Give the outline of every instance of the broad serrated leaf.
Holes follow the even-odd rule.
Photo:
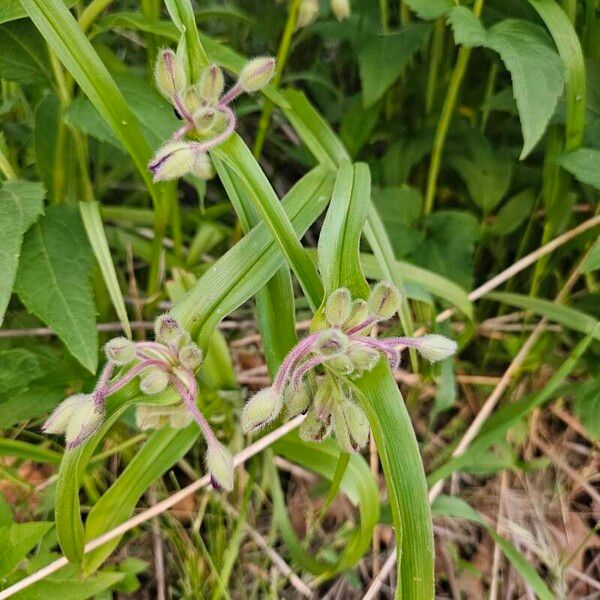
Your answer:
[[[0,271],[0,326],[3,320],[5,312],[13,290],[24,233],[29,229],[41,213],[43,209],[44,189],[42,184],[17,181],[11,181],[4,184],[0,189],[0,263],[2,267]]]
[[[455,5],[452,0],[405,0],[405,4],[421,18],[427,20],[435,19],[441,16]]]
[[[94,301],[89,277],[92,264],[92,253],[77,209],[65,206],[56,206],[48,209],[46,214],[27,234],[23,242],[22,258],[19,266],[15,288],[26,307],[55,331],[75,358],[92,373],[96,371],[98,360],[98,335],[96,330]]]
[[[564,85],[564,69],[560,58],[548,36],[542,28],[530,22],[516,19],[508,19],[500,22],[486,30],[467,7],[455,7],[448,14],[448,20],[453,29],[456,41],[467,46],[484,46],[497,52],[501,57],[512,78],[513,90],[519,113],[524,143],[520,158],[525,158],[533,149],[543,134],[555,109]]]
[[[377,102],[402,73],[411,56],[423,46],[425,37],[429,30],[429,26],[422,24],[411,24],[392,34],[377,36],[372,39],[359,51],[358,60],[364,106],[369,107]]]
[[[42,37],[29,20],[20,20],[12,23],[0,26],[0,78],[23,84],[29,84],[51,79],[52,74],[47,49]]]

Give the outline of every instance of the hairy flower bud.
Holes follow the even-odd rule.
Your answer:
[[[140,379],[140,390],[147,395],[155,395],[160,393],[166,389],[169,382],[169,378],[168,374],[158,367],[151,367],[146,369]]]
[[[316,19],[319,13],[319,4],[318,0],[301,0],[300,3],[297,15],[296,25],[296,29],[300,29],[309,25],[312,21]]]
[[[196,131],[201,134],[207,134],[213,129],[217,121],[217,112],[214,108],[206,106],[208,107],[201,107],[193,113],[193,120]]]
[[[333,377],[326,375],[318,386],[314,397],[313,406],[313,411],[317,419],[322,421],[328,423],[330,418],[333,404],[340,399],[340,392],[337,384]]]
[[[208,444],[206,456],[206,465],[211,477],[212,486],[218,489],[223,489],[227,491],[232,491],[234,484],[234,470],[233,459],[228,449],[219,442],[215,440]]]
[[[103,421],[104,413],[102,407],[95,402],[93,395],[89,394],[76,394],[67,398],[59,404],[44,424],[42,430],[46,433],[64,433],[67,448],[72,448],[81,444],[84,440],[97,431]]]
[[[193,371],[197,369],[201,366],[203,359],[203,352],[194,342],[187,344],[180,349],[178,355],[178,359],[182,366]]]
[[[286,388],[284,392],[284,402],[286,409],[286,417],[291,419],[299,414],[304,413],[308,408],[310,404],[310,396],[305,383],[301,382],[298,386],[291,385]]]
[[[136,409],[136,425],[140,430],[159,429],[166,426],[176,429],[181,429],[188,426],[193,420],[193,417],[187,408],[181,403],[167,406],[148,404],[139,404]]]
[[[390,319],[398,310],[400,303],[400,294],[396,286],[389,282],[379,282],[373,288],[367,302],[370,314],[384,320]]]
[[[198,90],[197,84],[192,86],[187,86],[181,93],[181,100],[184,106],[188,113],[193,115],[193,113],[200,109],[204,105],[203,100]]]
[[[117,365],[121,366],[129,364],[135,359],[136,351],[136,346],[134,342],[124,337],[117,337],[110,340],[105,346],[105,352],[107,359]]]
[[[273,387],[269,387],[261,390],[250,399],[246,403],[243,409],[241,420],[242,428],[245,433],[249,433],[257,431],[266,426],[279,416],[283,405],[283,399],[282,394],[277,393]]]
[[[275,59],[271,57],[259,57],[249,61],[242,69],[239,76],[238,84],[243,91],[247,93],[251,93],[259,90],[269,83],[275,73]]]
[[[196,176],[204,180],[208,180],[215,176],[215,169],[207,152],[196,152],[194,161],[190,170],[191,174]]]
[[[153,173],[153,181],[155,182],[171,180],[179,178],[185,175],[193,169],[196,159],[196,152],[192,143],[181,141],[175,141],[164,144],[157,152],[148,165],[148,169]]]
[[[198,85],[198,92],[204,101],[209,104],[213,104],[217,102],[222,94],[224,89],[224,78],[222,70],[217,65],[213,64],[203,69]]]
[[[348,337],[338,329],[325,329],[320,332],[318,337],[314,344],[314,351],[324,356],[328,356],[328,357],[343,353],[348,345]]]
[[[341,327],[344,322],[349,318],[352,310],[352,300],[350,292],[347,288],[339,288],[333,292],[328,298],[324,310],[324,315],[329,324],[334,327]]]
[[[362,299],[356,299],[352,304],[351,312],[347,320],[343,324],[343,329],[349,329],[362,323],[368,318],[369,312],[368,306],[366,301]]]
[[[185,337],[185,333],[178,321],[175,318],[168,314],[163,314],[156,318],[154,325],[155,341],[165,344],[177,344]]]
[[[347,352],[347,356],[351,361],[356,371],[363,372],[371,371],[377,364],[380,358],[380,353],[375,349],[359,343],[356,343],[351,345]]]
[[[346,19],[350,17],[351,11],[350,4],[349,0],[331,0],[331,9],[334,15],[339,22]]]
[[[320,442],[327,438],[330,432],[330,427],[328,421],[327,423],[317,418],[315,412],[311,410],[308,413],[305,419],[300,426],[298,431],[301,439],[307,442]]]
[[[456,353],[457,348],[457,343],[453,340],[441,335],[435,334],[429,334],[418,339],[417,350],[423,357],[432,362],[441,361]]]
[[[158,89],[167,99],[171,99],[185,87],[186,81],[185,69],[182,61],[173,50],[167,48],[160,51],[155,62],[154,72],[155,84]]]
[[[332,423],[334,432],[338,443],[342,449],[348,452],[356,452],[367,444],[369,432],[369,427],[367,418],[360,406],[351,400],[346,399],[345,401],[336,404],[333,409],[332,416]]]
[[[341,354],[327,361],[327,364],[330,369],[340,374],[345,375],[351,375],[355,370],[355,366],[352,360],[345,354]]]

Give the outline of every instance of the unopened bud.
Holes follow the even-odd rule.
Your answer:
[[[334,15],[338,21],[348,19],[351,13],[350,4],[349,0],[331,0],[331,9]]]
[[[178,321],[175,318],[168,314],[163,314],[156,319],[154,325],[155,341],[165,344],[177,344],[185,337],[185,333]]]
[[[176,429],[181,429],[188,426],[193,420],[193,416],[183,403],[170,406],[164,406],[148,404],[139,404],[136,409],[136,424],[139,430],[158,429],[167,426]]]
[[[102,423],[104,415],[103,409],[95,401],[91,394],[76,394],[67,398],[58,405],[44,424],[42,430],[46,433],[64,433],[67,448],[72,448],[77,446],[90,436],[96,432]]]
[[[153,181],[156,182],[176,179],[184,176],[193,169],[197,154],[192,143],[181,141],[169,142],[162,146],[148,165],[148,169],[153,173]]]
[[[313,410],[316,418],[324,422],[328,423],[330,418],[332,407],[335,401],[339,399],[340,393],[338,386],[333,377],[326,375],[318,387],[314,397]]]
[[[145,371],[143,376],[140,379],[140,390],[147,395],[155,395],[160,393],[166,389],[169,383],[169,378],[168,374],[158,367],[150,367]]]
[[[352,362],[356,370],[360,372],[367,372],[372,370],[378,362],[380,358],[380,353],[375,349],[359,343],[356,343],[351,345],[347,352],[347,356]]]
[[[231,454],[227,448],[217,441],[213,441],[208,446],[206,456],[206,465],[211,477],[211,482],[216,489],[223,489],[227,491],[232,491],[234,484],[234,472],[233,459]]]
[[[110,340],[105,346],[105,352],[107,359],[117,365],[121,366],[129,364],[135,359],[136,351],[135,343],[124,337],[117,337]]]
[[[198,90],[198,85],[188,86],[181,92],[181,100],[186,110],[190,114],[192,114],[202,107],[204,103],[200,94]]]
[[[198,85],[198,92],[204,101],[209,104],[213,104],[218,101],[223,92],[224,86],[224,77],[221,69],[217,65],[213,64],[205,68],[202,73]]]
[[[169,49],[164,49],[159,52],[155,63],[154,72],[155,83],[158,89],[167,99],[171,99],[185,87],[186,81],[185,69],[183,63],[173,50]]]
[[[291,385],[287,387],[284,393],[284,401],[286,409],[286,417],[290,419],[306,411],[310,404],[310,396],[305,383],[301,382],[298,386]]]
[[[320,332],[314,346],[314,351],[324,356],[333,356],[344,352],[348,345],[348,337],[338,329],[325,329]]]
[[[441,335],[435,334],[431,334],[418,338],[417,350],[423,357],[432,362],[441,361],[455,354],[457,347],[457,343],[453,340]]]
[[[332,293],[327,300],[324,311],[324,315],[329,324],[334,327],[341,327],[344,322],[349,318],[352,310],[352,300],[350,292],[347,288],[339,288]]]
[[[209,155],[205,152],[196,152],[192,166],[190,170],[190,173],[204,180],[208,180],[215,176],[215,170]]]
[[[369,427],[367,418],[362,409],[355,402],[346,399],[344,402],[337,403],[333,410],[332,417],[332,424],[336,439],[342,450],[349,452],[356,452],[367,444],[369,433]]]
[[[183,367],[194,371],[201,366],[203,359],[203,354],[201,349],[194,343],[189,343],[181,348],[179,351],[178,356],[179,361]]]
[[[352,374],[355,370],[355,366],[352,360],[345,354],[341,354],[327,361],[328,367],[338,373],[344,375],[348,375]]]
[[[366,301],[362,299],[357,299],[352,303],[352,307],[351,312],[347,320],[343,324],[343,329],[349,329],[362,323],[368,318],[369,313],[368,306]]]
[[[249,433],[257,431],[269,424],[278,417],[282,409],[283,403],[283,399],[282,394],[277,393],[272,386],[261,390],[246,402],[242,412],[241,421],[242,428],[245,433]]]
[[[271,57],[258,57],[250,61],[244,66],[239,75],[238,84],[243,91],[247,93],[251,93],[259,90],[268,84],[275,74],[275,59]]]
[[[205,134],[211,131],[215,126],[217,119],[217,111],[211,107],[201,107],[193,113],[194,126],[198,133]]]
[[[296,30],[307,26],[315,19],[316,19],[319,13],[319,4],[318,0],[301,0],[298,11],[296,23]]]
[[[378,282],[372,290],[368,300],[368,309],[371,314],[383,320],[387,320],[394,316],[398,309],[400,304],[400,294],[396,286],[389,282]]]
[[[330,424],[318,419],[314,411],[309,411],[305,419],[299,427],[299,435],[302,440],[308,442],[320,442],[327,438],[330,433]]]

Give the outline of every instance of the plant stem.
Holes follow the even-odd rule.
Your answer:
[[[387,0],[379,0],[380,14],[381,29],[384,34],[388,33],[389,18],[388,11]]]
[[[93,0],[84,10],[81,14],[78,20],[79,26],[84,33],[87,32],[93,23],[97,18],[114,0]]]
[[[17,179],[16,173],[13,168],[9,161],[7,156],[3,153],[1,145],[0,148],[0,171],[8,181]]]
[[[292,39],[295,28],[300,0],[291,0],[288,10],[288,15],[285,27],[282,36],[277,56],[277,69],[273,81],[275,87],[279,86],[284,68],[288,57]],[[274,105],[270,99],[265,99],[262,112],[259,120],[257,132],[253,150],[253,154],[257,160],[261,155],[272,114]]]
[[[428,215],[432,210],[437,189],[437,183],[441,162],[441,157],[451,120],[455,109],[460,88],[465,75],[472,48],[462,46],[459,50],[446,95],[437,128],[435,133],[428,176],[426,193],[423,211],[423,215]],[[472,13],[478,18],[483,7],[483,0],[476,0]]]
[[[435,22],[433,32],[431,47],[431,53],[428,74],[426,89],[425,106],[425,111],[426,115],[430,115],[434,103],[438,80],[439,68],[442,55],[445,29],[444,20],[440,18]]]

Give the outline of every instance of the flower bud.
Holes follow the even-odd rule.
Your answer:
[[[373,288],[367,302],[369,311],[373,315],[383,320],[391,319],[399,308],[400,302],[400,294],[396,286],[389,282],[379,282]]]
[[[457,343],[453,340],[441,335],[435,334],[429,334],[418,339],[417,350],[423,357],[432,362],[441,361],[456,353],[457,348]]]
[[[323,379],[320,385],[317,386],[317,390],[314,397],[313,406],[313,411],[316,418],[324,422],[329,423],[332,407],[334,403],[340,396],[340,391],[333,377],[326,375]]]
[[[318,337],[314,344],[314,351],[324,356],[333,356],[344,352],[348,345],[348,339],[346,335],[339,330],[331,328],[333,329],[325,329],[320,332]]]
[[[193,115],[193,113],[200,109],[204,104],[201,96],[198,90],[198,85],[188,86],[181,92],[181,100],[184,106],[188,113]]]
[[[136,407],[136,424],[139,430],[159,429],[167,426],[176,429],[181,429],[188,426],[193,420],[193,417],[184,404],[180,403],[172,406],[164,406],[148,404],[141,404]]]
[[[331,0],[331,9],[334,15],[338,21],[348,19],[351,13],[350,4],[349,0]]]
[[[194,168],[197,153],[194,148],[193,144],[183,141],[167,142],[159,149],[154,157],[148,165],[148,169],[153,173],[153,181],[155,182],[171,180],[179,178],[185,175]]]
[[[284,392],[284,401],[286,409],[286,417],[290,419],[306,411],[310,404],[310,396],[308,392],[306,384],[303,381],[299,386],[289,385]]]
[[[360,406],[351,400],[346,399],[345,401],[336,404],[333,409],[332,420],[333,429],[338,443],[341,449],[348,452],[356,452],[367,444],[369,433],[369,427],[367,418]]]
[[[347,352],[347,356],[351,361],[356,371],[363,372],[371,371],[377,364],[380,358],[380,353],[375,349],[359,343],[356,343],[351,345]]]
[[[307,26],[319,15],[319,4],[318,0],[301,0],[297,15],[296,26],[296,30]]]
[[[185,333],[181,326],[175,318],[168,314],[163,314],[156,319],[154,325],[155,338],[157,342],[165,344],[177,344],[185,337]]]
[[[222,70],[216,65],[212,64],[204,69],[201,75],[198,85],[198,92],[204,101],[209,104],[214,104],[218,101],[224,90],[224,78]]]
[[[193,113],[193,119],[195,128],[198,133],[203,134],[209,133],[215,126],[217,119],[217,111],[211,107],[201,107]]]
[[[277,393],[272,386],[261,390],[250,399],[246,403],[243,409],[241,420],[242,428],[245,433],[255,432],[264,427],[278,417],[282,409],[283,403],[283,399],[282,394]]]
[[[368,318],[369,313],[368,306],[366,301],[362,299],[357,299],[352,303],[352,307],[351,312],[347,320],[343,324],[343,329],[349,329],[362,323]]]
[[[206,465],[211,477],[212,486],[216,489],[223,489],[227,491],[232,491],[234,484],[234,470],[233,459],[228,449],[218,441],[212,441],[208,446],[206,456]]]
[[[203,359],[203,354],[201,349],[194,343],[188,343],[179,350],[178,359],[182,366],[193,371],[197,370],[201,366]]]
[[[145,370],[144,374],[140,379],[140,390],[147,395],[155,395],[160,393],[166,389],[169,383],[169,377],[167,373],[158,367],[151,367]]]
[[[44,424],[42,430],[46,433],[65,433],[66,448],[72,448],[77,446],[97,431],[102,423],[104,415],[103,409],[96,403],[92,394],[76,394],[67,398],[59,404]]]
[[[215,170],[209,155],[205,152],[197,152],[190,172],[191,174],[204,180],[208,180],[215,176]]]
[[[124,337],[117,337],[110,340],[105,346],[105,352],[107,359],[117,365],[121,366],[129,364],[135,359],[136,351],[136,346],[134,342]]]
[[[355,366],[351,359],[345,354],[341,354],[327,361],[328,367],[339,374],[346,375],[352,374],[355,370]]]
[[[239,76],[238,84],[243,91],[247,93],[251,93],[259,90],[268,84],[275,74],[275,59],[271,57],[259,57],[249,61],[242,69]]]
[[[185,87],[186,81],[185,69],[182,60],[170,49],[162,49],[158,55],[155,63],[154,72],[155,84],[158,89],[167,99],[171,99]]]
[[[330,295],[327,300],[324,311],[324,315],[329,324],[333,327],[341,327],[344,322],[349,318],[352,310],[352,300],[350,292],[347,288],[339,288]]]
[[[330,433],[329,422],[326,423],[319,419],[317,417],[314,411],[309,411],[305,419],[300,426],[298,430],[299,436],[303,441],[310,442],[320,442],[327,438]]]

